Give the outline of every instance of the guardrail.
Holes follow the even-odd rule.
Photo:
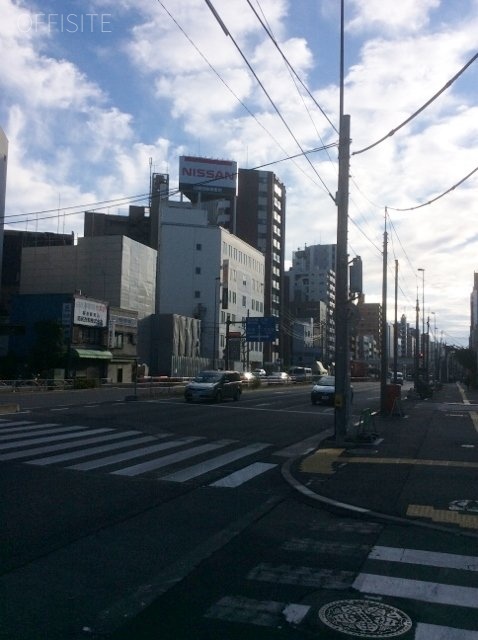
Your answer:
[[[72,379],[59,380],[49,379],[22,379],[18,380],[0,380],[0,393],[23,392],[42,392],[54,390],[69,390],[74,388],[75,381]]]

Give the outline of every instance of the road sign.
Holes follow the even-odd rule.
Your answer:
[[[276,327],[278,320],[275,316],[269,317],[250,317],[246,318],[246,341],[251,342],[271,342],[275,340],[277,336],[277,331]]]

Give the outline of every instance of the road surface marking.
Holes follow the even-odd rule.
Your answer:
[[[192,466],[176,472],[164,476],[160,479],[178,482],[184,482],[202,475],[212,470],[214,470],[234,461],[262,450],[270,445],[263,443],[258,443],[243,447]],[[229,441],[228,444],[232,444],[236,441]]]
[[[69,469],[84,471],[99,468],[146,455],[152,453],[165,450],[172,448],[179,447],[185,444],[191,443],[200,439],[199,437],[191,437],[187,438],[182,438],[165,443],[160,444],[133,450],[128,452],[105,457],[91,461],[74,465],[67,467]]]
[[[143,436],[145,437],[130,438],[121,440],[120,442],[112,443],[96,447],[83,449],[56,455],[54,456],[48,456],[41,458],[28,461],[26,464],[42,466],[91,456],[96,454],[133,446],[156,440],[153,436]],[[125,438],[130,435],[137,434],[139,432],[128,431],[121,434]],[[116,438],[120,437],[118,433]]]
[[[12,433],[5,435],[0,436],[0,446],[2,446],[1,443],[8,441],[19,440],[21,441],[26,435],[30,435],[35,437],[43,435],[58,434],[69,432],[81,429],[85,429],[88,427],[73,426],[67,427],[58,425],[54,423],[50,423],[48,424],[41,425],[42,429],[32,432],[35,427],[30,428],[27,433]]]
[[[223,487],[228,488],[234,488],[239,486],[257,476],[268,471],[278,466],[274,464],[257,462],[250,465],[212,483],[209,486]]]
[[[390,547],[376,545],[372,548],[368,558],[382,561],[412,564],[471,571],[478,571],[478,557],[413,549]]]
[[[3,455],[0,455],[0,460],[12,460],[32,457],[37,455],[59,451],[67,449],[72,449],[77,447],[96,443],[111,440],[122,438],[125,432],[117,432],[109,435],[91,437],[75,441],[40,447],[36,447]],[[156,439],[166,437],[170,434],[165,434],[167,435],[156,436]],[[88,433],[84,431],[83,435],[88,435]]]
[[[32,445],[56,441],[79,438],[84,436],[87,429],[87,427],[80,426],[76,427],[70,427],[78,429],[78,433],[72,433],[66,434],[58,433],[58,435],[30,439],[6,444],[1,446],[1,450],[16,448],[27,445]],[[103,433],[113,431],[109,428],[104,428],[100,429],[88,430],[88,435]]]
[[[377,594],[439,604],[467,607],[475,609],[478,601],[478,588],[466,587],[402,578],[392,577],[388,575],[379,575],[364,573],[360,573],[351,586],[362,593],[371,594]]]
[[[336,448],[330,449],[320,449],[314,454],[304,459],[301,464],[301,471],[308,473],[315,473],[330,474],[334,473],[333,464],[338,463],[347,464],[352,463],[357,464],[381,464],[404,465],[430,466],[456,468],[463,468],[478,469],[478,462],[419,459],[383,457],[342,456],[344,449]]]
[[[439,625],[429,624],[419,622],[416,626],[414,640],[478,640],[478,631],[462,629],[452,628]]]
[[[252,624],[258,626],[275,627],[279,627],[284,623],[284,619],[289,623],[297,625],[302,621],[309,611],[310,607],[306,605],[279,602],[275,601],[261,601],[243,597],[226,596],[222,598],[217,602],[206,612],[205,617],[219,619],[234,622]]]
[[[172,454],[148,461],[112,472],[112,475],[131,476],[135,476],[144,473],[162,468],[176,463],[229,445],[233,441],[227,440],[206,444]]]
[[[435,522],[456,524],[463,528],[478,529],[478,515],[472,515],[444,509],[436,509],[432,506],[426,505],[416,505],[410,504],[407,509],[407,515],[411,516],[428,518]]]

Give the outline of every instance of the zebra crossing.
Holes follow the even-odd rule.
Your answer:
[[[277,629],[289,628],[291,638],[305,630],[318,632],[318,637],[329,637],[328,633],[364,638],[404,637],[416,640],[478,640],[478,548],[473,540],[468,547],[475,552],[471,554],[452,553],[449,549],[404,548],[378,544],[376,538],[380,536],[383,525],[364,521],[339,521],[334,525],[313,525],[303,538],[293,537],[282,542],[275,553],[273,563],[270,555],[255,566],[246,568],[235,593],[226,593],[205,610],[202,619],[244,625],[244,633],[254,627]],[[284,596],[282,600],[262,597],[271,593]],[[364,540],[372,538],[375,544],[367,545]],[[311,603],[310,589],[317,593]]]
[[[67,426],[56,423],[38,423],[27,420],[0,420],[0,461],[16,461],[35,466],[58,466],[74,471],[100,471],[116,476],[132,477],[143,476],[178,483],[196,481],[216,487],[235,488],[275,468],[276,464],[261,462],[252,462],[248,459],[271,448],[271,444],[259,442],[245,445],[234,439],[209,440],[200,436],[189,436],[179,437],[169,433],[147,435],[137,430],[119,430],[109,427],[89,427],[82,425]]]

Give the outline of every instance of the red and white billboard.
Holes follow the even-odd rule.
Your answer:
[[[189,192],[220,196],[232,196],[237,194],[237,163],[232,161],[188,156],[181,156],[179,159],[179,189],[187,195]]]

